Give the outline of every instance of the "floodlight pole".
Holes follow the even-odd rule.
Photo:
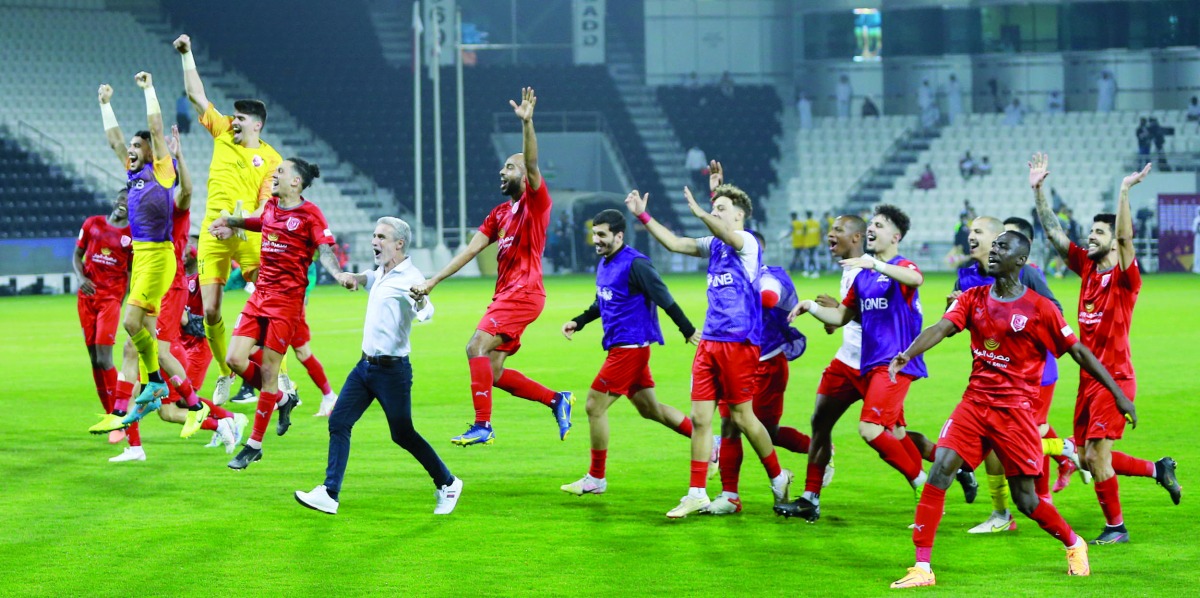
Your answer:
[[[457,127],[458,209],[458,226],[460,233],[460,246],[464,246],[468,242],[466,210],[467,202],[466,179],[465,116],[462,45],[462,15],[461,8],[457,8],[455,22],[456,78],[457,112]]]
[[[421,0],[416,0],[413,4],[413,18],[412,22],[413,36],[413,83],[414,155],[415,187],[415,247],[424,247],[423,185],[422,142],[422,123],[421,119],[422,97],[421,71],[422,65],[422,42],[423,27],[420,15]]]
[[[436,248],[445,249],[444,228],[444,192],[443,169],[441,107],[440,68],[441,64],[440,47],[440,22],[435,14],[432,25],[433,29],[434,57],[432,63],[433,89],[434,133],[436,208]]]

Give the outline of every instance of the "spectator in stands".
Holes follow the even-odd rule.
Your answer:
[[[1018,126],[1022,124],[1023,116],[1023,110],[1020,104],[1020,100],[1014,97],[1009,105],[1004,111],[1005,115],[1002,123],[1007,126]]]
[[[961,159],[960,158],[959,165],[960,173],[963,179],[967,180],[975,174],[975,162],[971,155],[969,149]]]
[[[936,188],[937,185],[935,176],[930,164],[927,164],[924,171],[923,171],[918,179],[912,184],[913,188],[918,189],[927,190]]]
[[[876,106],[875,101],[871,100],[871,96],[863,96],[863,118],[865,119],[876,118],[874,119],[880,118],[880,107]]]
[[[973,206],[971,206],[969,199],[964,199],[963,208],[959,213],[960,220],[966,217],[966,221],[969,223],[974,220],[977,216]]]
[[[801,129],[811,129],[813,125],[813,121],[812,104],[806,93],[802,91],[798,95],[796,106],[799,119],[799,125]]]
[[[719,90],[724,97],[732,99],[736,89],[735,84],[729,71],[724,71],[718,85]]]
[[[969,236],[970,232],[970,223],[974,220],[972,216],[964,212],[960,214],[960,223],[955,227],[953,245],[944,260],[951,269],[956,269],[969,258],[970,254]]]
[[[993,78],[988,80],[987,84],[994,108],[995,112],[1004,112],[1004,104],[1001,100],[1001,96],[999,92],[998,83],[996,79]]]
[[[1065,106],[1060,91],[1054,90],[1049,93],[1047,100],[1046,113],[1060,114],[1065,112]]]
[[[790,239],[791,244],[793,251],[792,257],[787,270],[793,271],[798,270],[801,266],[804,250],[804,232],[805,234],[804,222],[800,220],[797,212],[791,212],[790,217],[790,228],[781,236],[781,240]]]
[[[1147,129],[1155,151],[1159,155],[1160,166],[1166,167],[1166,158],[1164,152],[1165,137],[1166,132],[1159,122],[1157,118],[1152,116],[1148,120]]]
[[[1117,92],[1117,85],[1115,79],[1109,70],[1104,70],[1101,74],[1100,78],[1097,82],[1097,106],[1096,110],[1099,112],[1110,112],[1114,109],[1115,103],[1115,96]]]
[[[850,105],[853,94],[853,90],[847,75],[841,74],[835,90],[836,102],[836,114],[837,118],[842,119],[850,118]]]
[[[806,212],[803,230],[804,276],[812,278],[818,278],[820,270],[818,263],[817,253],[821,245],[821,228],[820,224],[814,217],[814,213],[810,210]]]
[[[190,119],[191,109],[190,103],[185,90],[177,100],[176,105],[176,116],[177,128],[181,134],[186,134],[190,133],[191,117]]]
[[[988,156],[983,156],[979,164],[975,168],[975,174],[979,176],[986,176],[992,174],[992,164],[991,166]]]
[[[922,127],[928,129],[936,127],[940,118],[940,114],[935,100],[934,93],[928,79],[924,79],[921,85],[918,89],[917,98],[918,107],[920,112],[920,119]]]
[[[1186,116],[1187,121],[1200,121],[1200,100],[1195,96],[1193,96],[1187,109]]]
[[[705,152],[694,144],[686,153],[685,162],[685,169],[687,170],[692,181],[692,186],[699,191],[708,188],[709,173],[708,168],[708,161]]]
[[[1151,135],[1149,130],[1147,118],[1141,117],[1135,133],[1137,141],[1139,161],[1144,159],[1150,155]]]
[[[946,100],[948,117],[950,124],[954,124],[963,112],[962,90],[955,74],[949,74],[949,80],[945,88]]]

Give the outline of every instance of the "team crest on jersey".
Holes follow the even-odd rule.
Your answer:
[[[994,351],[1000,347],[1000,343],[994,339],[989,338],[984,341],[984,347],[989,351]]]
[[[609,301],[613,299],[613,293],[611,289],[607,287],[602,287],[598,290],[597,295],[602,299]]]
[[[269,233],[267,236],[270,241],[274,242],[278,240],[278,235],[273,233]]]
[[[1087,302],[1089,303],[1085,303],[1084,307],[1086,312],[1090,313],[1094,312],[1095,308],[1095,304],[1091,302]]]
[[[286,226],[289,231],[295,231],[300,225],[300,220],[295,216],[289,218],[286,222]]]
[[[120,243],[122,247],[129,247],[132,241],[131,237],[126,235],[122,235],[120,239]]]
[[[1102,288],[1106,288],[1110,281],[1111,277],[1111,273],[1107,273],[1102,275],[1101,279],[1100,284]]]
[[[111,249],[104,247],[105,248],[101,248],[101,254],[108,256],[112,254]]]
[[[1022,331],[1025,327],[1029,319],[1025,316],[1020,314],[1013,314],[1010,322],[1013,330],[1016,332]]]
[[[195,292],[197,284],[197,281],[193,279],[194,280],[189,280],[188,283],[189,292]]]
[[[983,309],[978,307],[974,309],[974,318],[978,320],[983,318]]]
[[[259,155],[255,154],[252,159],[252,163],[255,168],[261,167],[264,163],[264,159]]]

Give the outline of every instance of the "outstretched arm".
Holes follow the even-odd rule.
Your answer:
[[[209,101],[206,96],[203,84],[197,70],[193,55],[192,56],[190,38],[186,33],[178,37],[172,44],[182,56],[184,85],[186,93],[193,107],[198,113],[202,114],[208,109]]]
[[[625,200],[625,204],[628,208],[645,226],[650,234],[661,244],[670,251],[687,255],[696,256],[701,255],[694,238],[678,237],[671,231],[650,216],[646,210],[648,201],[648,194],[639,194],[637,190],[632,190]]]
[[[1134,232],[1131,211],[1128,194],[1131,187],[1141,182],[1149,173],[1151,169],[1151,163],[1147,163],[1141,171],[1130,174],[1123,179],[1120,191],[1116,220],[1116,231],[1119,268],[1123,271],[1129,268],[1136,256],[1133,240]]]
[[[409,292],[415,299],[430,293],[437,284],[453,275],[474,258],[491,243],[490,238],[482,233],[477,231],[467,245],[465,249],[453,258],[437,275],[421,284],[413,285]]]
[[[135,75],[135,81],[139,87],[143,89],[145,96],[148,127],[151,134],[153,157],[156,162],[171,155],[166,142],[160,104],[157,98],[150,73],[143,71]]]
[[[825,306],[815,301],[809,300],[800,301],[789,313],[788,320],[790,322],[803,313],[808,313],[818,320],[829,326],[840,327],[850,322],[856,316],[856,311],[841,303],[831,307]]]
[[[684,195],[693,214],[703,222],[714,236],[739,252],[744,246],[744,237],[734,230],[724,221],[699,206],[695,200],[689,188],[684,186]]]
[[[1136,429],[1137,417],[1134,405],[1126,396],[1103,365],[1097,360],[1092,352],[1080,342],[1076,342],[1068,351],[1072,358],[1079,364],[1081,368],[1104,386],[1112,395],[1117,408],[1126,418],[1129,423]]]
[[[177,126],[173,125],[168,143],[168,149],[176,162],[178,179],[180,190],[175,199],[175,207],[182,211],[189,210],[193,192],[192,182],[183,156],[182,145]]]
[[[356,290],[359,286],[359,279],[351,273],[342,271],[339,262],[331,244],[322,244],[318,246],[319,261],[327,272],[334,277],[340,285],[349,290]],[[365,283],[365,276],[362,282]]]
[[[957,333],[958,329],[952,322],[943,318],[933,325],[925,329],[910,345],[907,349],[895,356],[889,365],[888,371],[890,379],[894,382],[896,378],[896,374],[902,370],[907,364],[912,359],[922,354],[938,344],[947,337]]]
[[[873,270],[898,282],[903,285],[914,288],[921,286],[924,282],[923,273],[913,268],[886,263],[870,255],[866,254],[860,257],[841,260],[839,264],[845,269],[861,268]]]
[[[1047,238],[1062,258],[1067,259],[1071,242],[1062,228],[1059,220],[1043,191],[1043,184],[1048,175],[1048,156],[1044,153],[1039,152],[1034,155],[1028,165],[1030,170],[1029,177],[1030,184],[1035,194],[1035,202],[1037,214]]]
[[[522,88],[522,100],[519,105],[514,101],[509,101],[515,113],[522,121],[523,154],[525,162],[527,183],[534,191],[541,187],[542,179],[538,165],[538,150],[532,117],[537,99],[532,88]]]
[[[125,141],[110,102],[113,92],[111,86],[107,84],[101,84],[98,90],[98,97],[106,139],[108,144],[123,166],[127,168],[128,156],[128,149],[125,145]]]

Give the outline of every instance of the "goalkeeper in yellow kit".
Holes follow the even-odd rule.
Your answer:
[[[277,151],[259,138],[267,116],[264,102],[250,99],[235,101],[233,117],[222,115],[207,99],[191,50],[190,37],[185,34],[174,40],[174,46],[182,55],[185,89],[190,102],[199,114],[199,121],[213,136],[214,146],[207,187],[207,203],[201,230],[206,231],[214,220],[223,215],[241,216],[239,209],[250,215],[272,194],[272,174],[283,160]],[[221,372],[213,396],[213,402],[220,405],[228,399],[230,385],[234,376],[225,361],[228,337],[221,313],[224,286],[231,271],[231,261],[236,260],[246,281],[256,280],[260,259],[261,233],[246,232],[244,236],[220,240],[206,233],[200,236],[197,259],[205,316],[205,330],[214,357]]]

